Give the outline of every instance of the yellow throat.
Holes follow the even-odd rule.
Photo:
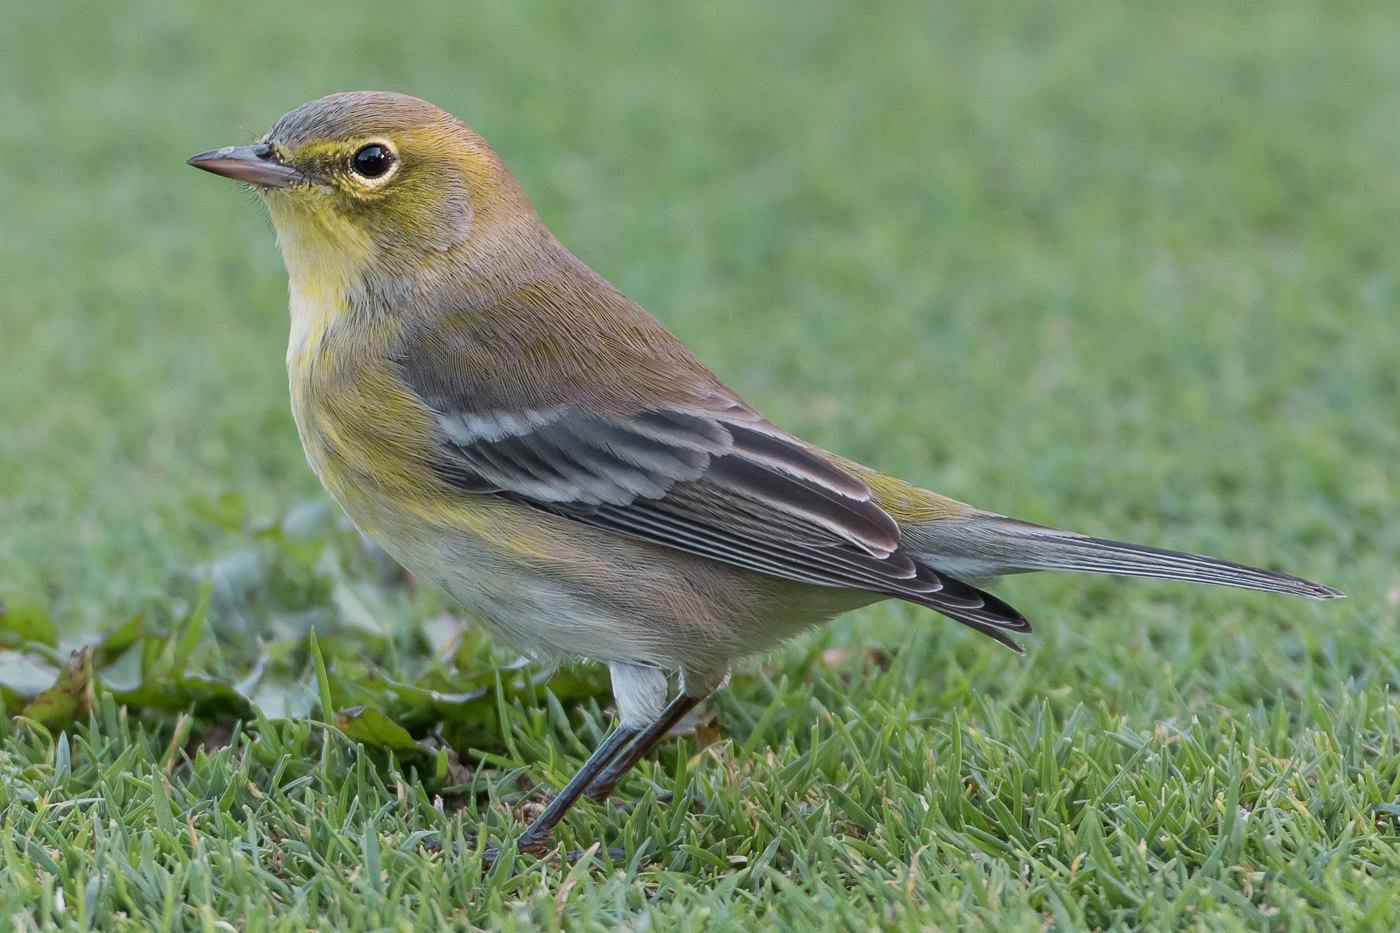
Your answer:
[[[286,205],[283,193],[277,192],[266,198],[289,275],[290,309],[291,322],[287,361],[293,386],[308,375],[327,331],[350,307],[349,297],[353,283],[359,281],[374,248],[361,231],[330,209],[307,210],[305,205]]]

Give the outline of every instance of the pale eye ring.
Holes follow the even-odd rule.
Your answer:
[[[381,143],[373,142],[360,147],[350,158],[350,167],[354,173],[368,180],[379,179],[386,175],[394,165],[395,158],[391,148]]]

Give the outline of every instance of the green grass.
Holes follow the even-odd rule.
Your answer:
[[[6,153],[0,241],[0,589],[35,597],[58,623],[61,647],[0,652],[0,681],[44,675],[73,648],[140,616],[127,668],[105,670],[103,698],[66,733],[13,720],[0,747],[0,914],[40,928],[375,929],[408,926],[702,929],[865,928],[1387,930],[1399,924],[1400,650],[1400,292],[1400,10],[1391,3],[737,3],[687,5],[491,3],[284,3],[12,4],[0,34],[0,151]],[[521,673],[482,675],[500,654],[443,618],[441,599],[406,589],[312,506],[321,494],[297,445],[284,387],[285,277],[269,228],[249,196],[182,164],[193,152],[249,139],[304,99],[366,86],[414,93],[452,110],[494,143],[561,241],[673,328],[716,372],[776,422],[826,447],[982,507],[1061,527],[1278,567],[1345,589],[1352,598],[1328,605],[1184,586],[1047,575],[1007,580],[998,590],[1037,625],[1024,659],[906,605],[873,606],[749,666],[711,704],[720,740],[699,753],[690,735],[622,785],[632,813],[585,805],[567,820],[560,842],[625,846],[626,862],[565,867],[523,859],[482,872],[471,845],[430,852],[422,834],[460,843],[479,825],[498,840],[528,815],[533,786],[558,787],[600,736],[608,700],[585,670],[544,689]],[[313,623],[329,664],[332,706],[380,705],[421,735],[433,711],[473,772],[465,782],[440,745],[393,760],[307,718],[233,724],[211,699],[181,719],[202,675],[236,683],[262,655],[271,696],[322,716],[307,633]],[[367,687],[369,667],[408,684],[489,692],[450,710]],[[180,687],[164,707],[149,690],[163,677]],[[198,615],[201,580],[213,584],[208,617]]]

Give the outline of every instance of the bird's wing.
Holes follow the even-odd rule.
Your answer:
[[[893,518],[875,503],[867,486],[747,409],[730,404],[719,411],[664,409],[600,416],[556,412],[506,416],[437,412],[441,441],[434,469],[443,480],[467,492],[502,496],[559,516],[770,575],[817,585],[865,589],[903,598],[935,609],[1020,651],[1007,632],[1030,632],[1026,619],[999,599],[931,569],[900,548],[900,530]]]
[[[442,439],[435,469],[444,480],[466,491],[504,496],[555,514],[767,574],[819,585],[853,587],[907,595],[940,591],[943,581],[899,549],[900,527],[872,500],[871,489],[747,410],[733,405],[721,411],[662,409],[604,416],[556,412],[485,416],[446,411],[437,414]]]

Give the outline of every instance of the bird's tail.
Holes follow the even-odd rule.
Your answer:
[[[1204,556],[1090,537],[979,511],[965,520],[932,522],[907,529],[907,549],[930,568],[966,580],[983,580],[1005,574],[1045,570],[1097,573],[1228,586],[1323,600],[1345,596],[1340,590],[1286,574]]]

